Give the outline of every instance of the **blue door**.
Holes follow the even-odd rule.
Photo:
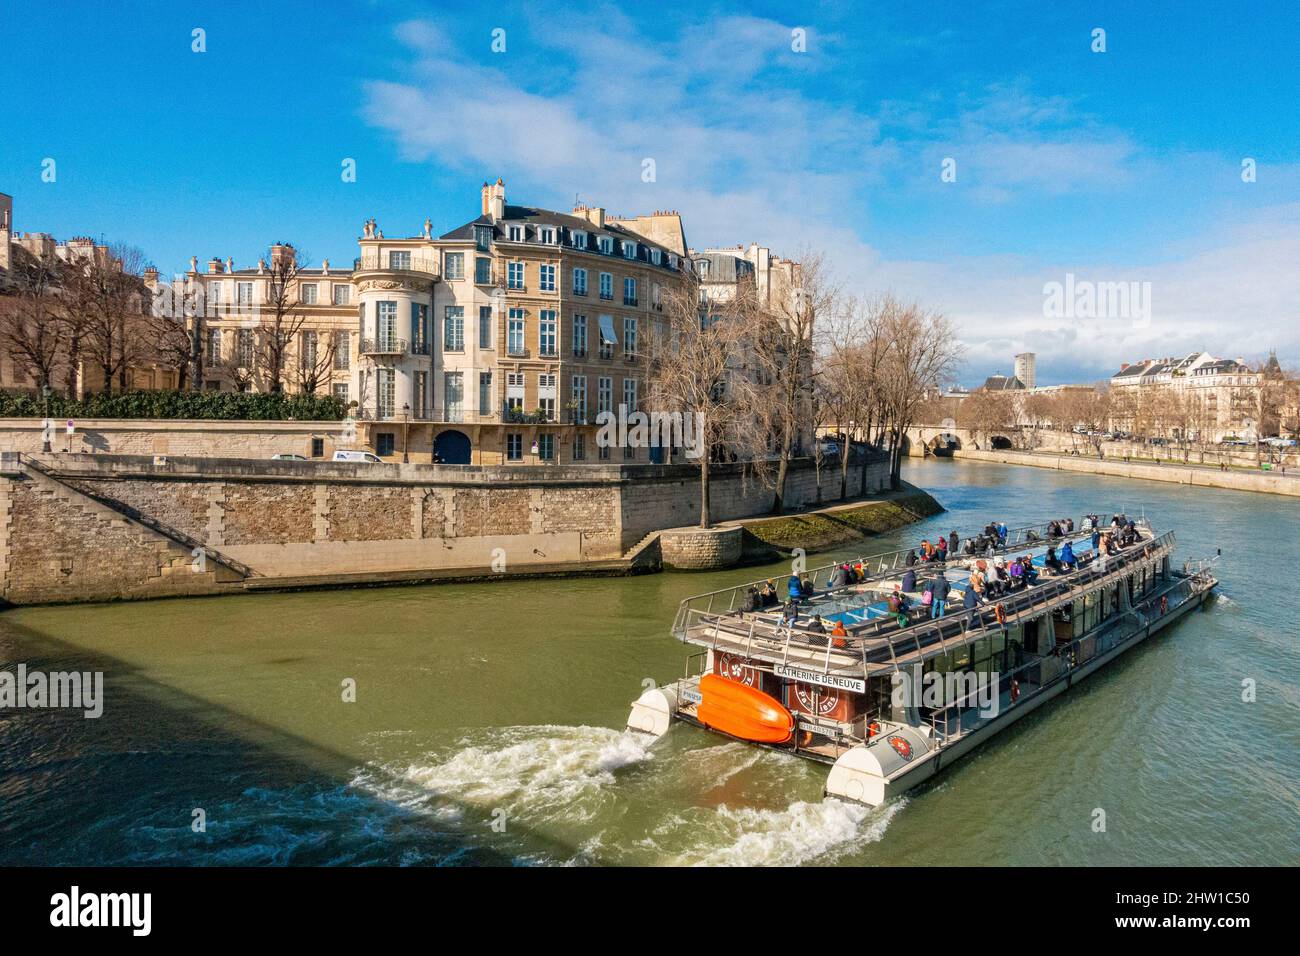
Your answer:
[[[434,451],[443,464],[471,464],[471,442],[466,435],[459,431],[451,430],[439,433],[435,440]]]

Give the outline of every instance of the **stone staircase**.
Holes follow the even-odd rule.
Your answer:
[[[658,541],[662,530],[656,530],[647,534],[631,548],[624,552],[622,559],[633,566],[646,565],[657,565],[659,561],[658,548]]]
[[[222,561],[210,559],[206,551],[163,533],[62,482],[37,463],[25,459],[20,475],[8,492],[10,512],[14,512],[14,496],[23,495],[23,515],[33,519],[28,527],[16,526],[8,515],[10,552],[3,581],[5,599],[13,603],[43,603],[211,594],[243,589],[245,575]]]

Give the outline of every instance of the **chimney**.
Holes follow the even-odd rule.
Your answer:
[[[481,192],[481,215],[487,216],[490,211],[490,187],[486,180],[484,181]]]
[[[213,257],[208,262],[208,274],[213,275],[223,273],[223,267],[221,261],[217,257]]]
[[[603,228],[605,224],[605,209],[602,207],[592,207],[584,205],[574,206],[574,215],[584,218],[593,225],[598,228]]]
[[[1129,363],[1125,362],[1123,362],[1120,367],[1120,371],[1124,371],[1125,370],[1129,367]]]
[[[271,246],[271,264],[273,269],[279,267],[282,263],[290,265],[294,263],[296,256],[296,251],[291,244],[283,243],[277,243]]]

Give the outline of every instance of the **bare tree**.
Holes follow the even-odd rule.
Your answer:
[[[0,298],[0,345],[18,371],[31,380],[38,389],[53,385],[55,374],[66,362],[66,327],[62,321],[64,306],[58,288],[63,265],[55,255],[37,256],[20,247],[14,246],[15,259],[10,270],[12,294]]]
[[[816,423],[820,426],[831,426],[840,437],[839,474],[841,499],[847,498],[848,471],[854,434],[860,422],[865,426],[871,399],[871,377],[869,344],[870,328],[856,300],[850,298],[838,309],[828,311],[820,317],[816,334],[818,346],[815,362]]]
[[[958,413],[957,420],[960,426],[968,430],[977,442],[983,437],[991,445],[992,436],[997,432],[1008,430],[1014,423],[1014,415],[1011,395],[1004,392],[997,392],[980,389],[973,392],[962,401]]]
[[[747,324],[752,325],[755,333],[751,346],[756,371],[763,384],[756,410],[773,439],[777,460],[772,511],[779,514],[784,508],[785,486],[793,453],[812,423],[813,376],[815,360],[814,325],[817,317],[834,313],[839,293],[821,254],[805,253],[795,267],[791,289],[780,284],[770,292],[768,301],[759,301],[757,290],[749,286],[737,300],[741,308],[752,309],[753,317]]]
[[[334,364],[337,345],[337,336],[332,332],[320,333],[313,329],[304,329],[299,335],[297,348],[296,383],[299,390],[306,395],[315,395],[317,391],[329,382]]]
[[[303,308],[299,278],[308,261],[305,253],[288,243],[279,243],[269,249],[263,261],[267,278],[267,289],[263,313],[262,334],[259,339],[259,369],[271,393],[278,393],[284,390],[286,371],[292,346],[308,319],[308,314]]]
[[[68,309],[77,330],[78,352],[82,351],[101,373],[103,392],[111,392],[115,383],[124,391],[128,384],[128,371],[147,346],[143,328],[151,296],[141,278],[144,257],[138,249],[124,245],[96,246],[68,261]]]
[[[665,413],[679,412],[694,425],[702,447],[695,448],[700,477],[700,528],[711,528],[710,461],[728,454],[748,463],[747,467],[761,468],[767,439],[759,417],[754,414],[759,388],[746,360],[753,331],[751,309],[723,302],[707,318],[702,314],[697,283],[693,280],[664,297],[663,321],[655,325],[649,341],[649,400],[652,408]]]

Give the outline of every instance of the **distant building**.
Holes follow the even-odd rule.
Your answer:
[[[1229,437],[1252,440],[1259,438],[1264,373],[1252,371],[1242,358],[1217,359],[1207,352],[1195,352],[1179,358],[1144,359],[1133,364],[1125,363],[1110,379],[1112,399],[1112,426],[1123,430],[1149,432],[1168,432],[1168,437],[1213,442]],[[1159,400],[1167,396],[1172,401]]]
[[[1033,390],[1036,386],[1036,355],[1032,352],[1024,352],[1015,356],[1014,365],[1014,377],[1020,380],[1026,389]]]
[[[1000,374],[996,374],[986,378],[985,382],[981,385],[979,390],[986,391],[1007,391],[1024,390],[1027,386],[1015,375],[1009,377]]]

